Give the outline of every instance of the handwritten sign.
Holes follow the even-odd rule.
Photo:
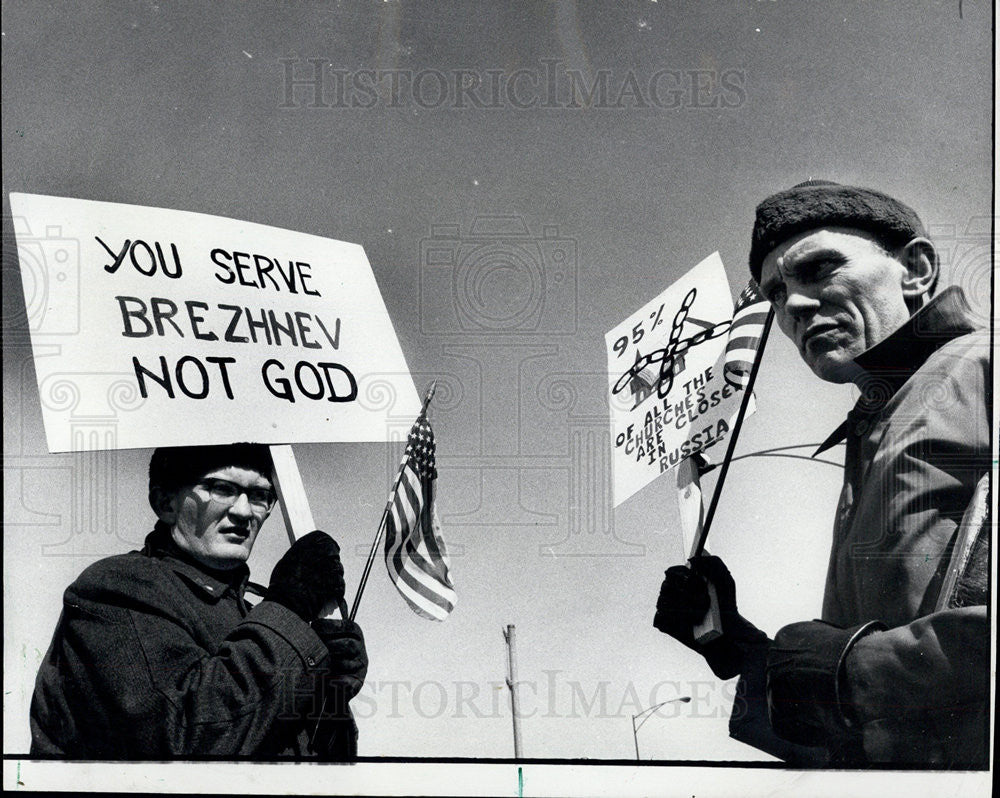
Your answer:
[[[729,430],[743,392],[725,381],[722,368],[733,304],[725,271],[718,253],[713,253],[662,293],[606,334],[612,431],[615,507],[622,503],[661,474],[723,439]]]
[[[420,403],[372,270],[361,246],[253,223],[190,212],[38,195],[12,194],[10,198],[48,448],[53,452],[255,441],[265,443],[379,441],[419,411]]]

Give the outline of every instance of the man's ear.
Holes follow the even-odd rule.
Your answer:
[[[939,268],[938,254],[932,242],[925,237],[917,237],[910,240],[899,252],[899,259],[906,269],[902,283],[903,297],[909,307],[916,308],[922,306],[924,300],[932,294],[938,280]]]
[[[150,504],[160,521],[172,527],[176,522],[177,514],[175,500],[178,494],[174,491],[166,491],[162,488],[158,486],[151,486],[149,492],[149,500]]]

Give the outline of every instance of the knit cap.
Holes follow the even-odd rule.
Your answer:
[[[859,229],[872,234],[888,249],[898,248],[914,238],[927,235],[924,226],[915,211],[905,204],[881,192],[872,189],[842,185],[830,181],[810,180],[771,195],[757,206],[748,266],[754,279],[759,283],[763,261],[772,250],[784,241],[802,232],[819,227],[847,227]]]

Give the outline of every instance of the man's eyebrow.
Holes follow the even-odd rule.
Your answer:
[[[832,247],[825,247],[809,251],[797,258],[793,258],[790,263],[786,264],[784,270],[786,274],[796,275],[827,262],[840,263],[846,262],[847,258],[840,250]]]
[[[780,268],[776,267],[778,274],[763,281],[760,285],[762,295],[767,297],[771,290],[783,282],[783,276],[800,276],[805,272],[828,262],[839,264],[844,263],[847,259],[843,252],[833,247],[822,247],[808,252],[798,257],[787,258],[782,263]]]

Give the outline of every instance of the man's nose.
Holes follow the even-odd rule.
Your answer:
[[[246,492],[241,492],[234,503],[229,507],[229,512],[235,516],[250,517],[253,515],[252,509]]]
[[[784,306],[785,313],[794,318],[801,319],[818,310],[821,304],[818,298],[810,291],[798,286],[788,286],[786,300]]]

